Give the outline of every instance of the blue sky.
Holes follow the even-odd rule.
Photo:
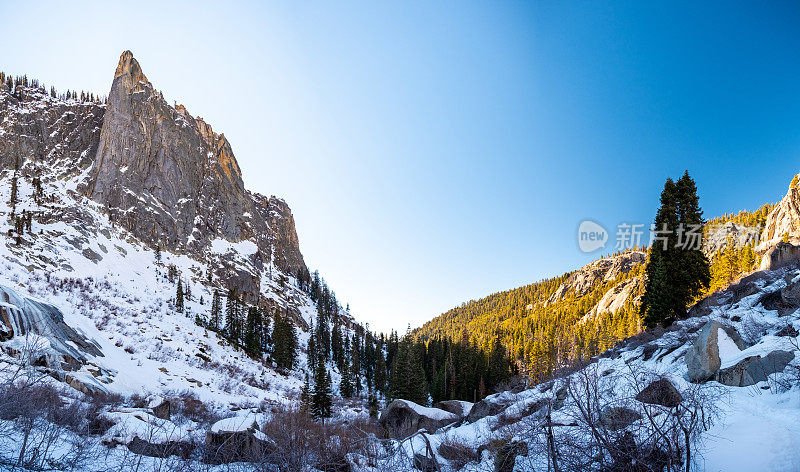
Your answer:
[[[130,48],[155,86],[230,138],[250,190],[283,196],[293,208],[303,254],[311,268],[318,268],[343,302],[349,302],[357,318],[380,330],[415,326],[464,301],[575,269],[595,257],[578,251],[575,232],[580,221],[588,217],[612,228],[621,221],[651,223],[663,181],[688,169],[696,180],[707,217],[780,200],[798,166],[800,141],[800,5],[796,2],[409,2],[286,2],[233,4],[136,2],[116,5],[0,2],[1,70],[39,78],[48,85],[107,94],[120,53]]]

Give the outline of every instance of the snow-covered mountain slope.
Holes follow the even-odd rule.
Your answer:
[[[51,179],[43,175],[48,206],[38,206],[32,201],[33,188],[25,178],[18,178],[18,210],[35,213],[30,230],[17,245],[14,237],[5,236],[10,230],[7,205],[0,206],[0,265],[0,283],[21,295],[34,297],[60,309],[66,325],[80,330],[100,347],[101,356],[85,353],[91,361],[80,369],[87,373],[99,367],[104,373],[100,387],[121,393],[193,390],[203,399],[232,404],[286,399],[300,388],[300,374],[286,377],[230,346],[216,334],[196,325],[195,316],[207,317],[216,284],[208,284],[205,264],[188,256],[162,252],[162,262],[156,263],[156,252],[119,227],[111,224],[98,205],[73,191],[81,175],[69,180]],[[271,268],[276,279],[265,277],[261,284],[262,294],[277,306],[292,306],[299,314],[302,321],[298,326],[308,326],[316,308],[306,294],[296,288],[291,277],[281,284],[278,269]],[[208,260],[223,254],[236,264],[247,265],[247,242],[233,243],[218,239],[209,249]],[[175,286],[166,275],[172,264],[192,295],[182,315],[174,308]],[[10,199],[11,176],[8,170],[0,181],[0,201],[6,202]],[[303,332],[300,337],[301,346],[308,336]]]
[[[553,456],[561,470],[664,470],[666,444],[683,448],[673,459],[674,470],[685,470],[685,440],[684,431],[688,429],[692,445],[691,470],[720,472],[751,471],[800,471],[800,297],[800,270],[795,267],[755,273],[700,303],[692,312],[694,316],[677,322],[666,330],[652,331],[630,338],[580,369],[558,375],[556,379],[522,391],[494,394],[472,408],[482,413],[430,434],[420,434],[395,443],[400,453],[387,455],[372,468],[356,456],[352,462],[364,465],[356,470],[413,470],[414,454],[424,455],[429,443],[442,470],[451,470],[467,456],[463,470],[478,471],[506,470],[523,471],[553,470]],[[711,371],[696,373],[697,356],[703,357]],[[497,468],[498,458],[511,460],[507,468]],[[639,467],[629,461],[633,456],[640,460]]]
[[[147,80],[129,51],[122,55],[107,104],[48,93],[34,82],[16,84],[13,91],[0,83],[0,283],[10,317],[0,318],[6,357],[20,356],[20,347],[33,347],[61,357],[40,366],[79,390],[165,395],[190,390],[202,400],[233,408],[256,405],[263,401],[286,402],[299,392],[307,367],[304,352],[317,307],[295,277],[309,274],[302,257],[291,211],[283,200],[246,191],[230,143],[199,118],[192,117],[183,106],[172,108]],[[259,306],[268,319],[278,311],[294,325],[300,346],[295,370],[279,373],[265,356],[254,359],[196,321],[208,319],[214,292],[224,295],[234,287],[245,303]],[[337,315],[349,335],[356,323],[343,308]],[[185,308],[181,313],[175,305],[177,279],[183,285]],[[57,322],[43,318],[33,305],[45,307]],[[32,326],[20,329],[20,319]],[[333,371],[334,388],[340,377]]]

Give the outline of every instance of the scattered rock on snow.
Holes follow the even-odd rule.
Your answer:
[[[171,411],[171,403],[167,400],[159,396],[153,396],[148,399],[148,407],[157,418],[168,420],[170,419]]]
[[[672,383],[665,377],[653,382],[636,395],[635,399],[640,402],[650,404],[655,404],[665,406],[671,408],[675,407],[682,402],[683,398]]]
[[[783,337],[797,337],[800,333],[792,325],[788,324],[780,329],[776,334],[776,336]]]
[[[413,464],[415,468],[423,472],[438,472],[440,469],[437,460],[433,457],[428,457],[424,455],[416,453],[414,456]]]

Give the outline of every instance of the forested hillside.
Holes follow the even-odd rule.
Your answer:
[[[574,286],[585,279],[574,276],[604,260],[613,260],[638,251],[627,251],[604,257],[579,270],[465,303],[442,314],[411,333],[414,339],[424,342],[443,339],[475,345],[486,351],[490,351],[498,339],[518,368],[536,379],[544,378],[558,368],[579,363],[613,346],[616,342],[641,331],[642,326],[638,310],[638,303],[643,291],[644,262],[635,263],[626,271],[621,271],[612,278],[596,278],[589,287]],[[711,282],[707,294],[723,288],[744,274],[756,269],[759,259],[754,251],[757,238],[748,239],[744,228],[752,228],[756,236],[775,204],[766,204],[754,211],[745,210],[720,216],[707,221],[704,231],[707,242],[713,236],[723,242],[706,253],[711,262]],[[604,299],[617,300],[609,312]]]

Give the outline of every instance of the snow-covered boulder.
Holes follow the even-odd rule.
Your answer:
[[[687,366],[689,378],[693,381],[700,382],[710,379],[721,368],[720,349],[725,353],[732,351],[739,351],[746,348],[740,336],[733,329],[724,327],[716,321],[708,321],[700,330],[697,338],[690,349],[686,352],[685,359]]]
[[[147,401],[147,405],[148,409],[152,412],[155,417],[162,419],[169,420],[171,415],[171,403],[167,400],[162,397],[157,395],[150,396]]]
[[[108,446],[124,445],[133,453],[154,457],[168,457],[174,454],[185,458],[190,455],[194,448],[191,431],[166,420],[155,417],[145,409],[130,408],[101,414],[103,419],[113,424],[102,437],[102,442]]]
[[[436,408],[425,407],[407,400],[398,399],[389,404],[381,414],[379,422],[387,431],[390,437],[397,439],[402,439],[422,429],[432,432],[446,425],[456,422],[459,418],[456,414]]]
[[[219,464],[246,461],[264,461],[275,449],[274,442],[258,429],[258,424],[254,416],[244,415],[224,419],[216,422],[206,436],[206,447],[204,457],[205,462],[213,464]]]
[[[782,350],[775,350],[763,357],[757,355],[744,358],[735,364],[729,367],[721,369],[716,375],[716,380],[725,385],[737,387],[744,387],[753,385],[759,382],[767,380],[768,376],[774,373],[783,371],[786,367],[794,358],[794,353]]]
[[[513,403],[515,399],[511,396],[509,392],[504,392],[501,394],[493,395],[485,398],[474,404],[466,418],[467,422],[472,423],[488,416],[494,416],[501,413]]]
[[[459,419],[466,417],[469,413],[474,404],[470,402],[459,400],[447,400],[443,401],[437,402],[433,405],[434,407],[457,415]]]

